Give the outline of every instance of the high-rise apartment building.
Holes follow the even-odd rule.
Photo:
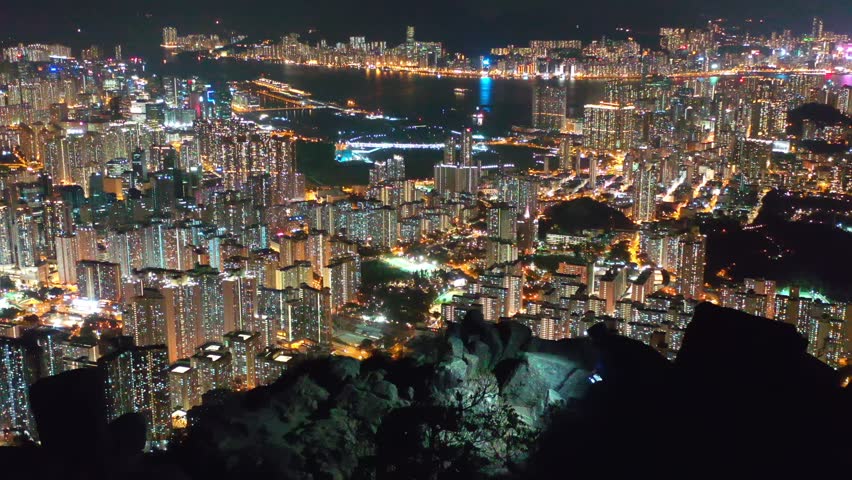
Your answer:
[[[162,37],[162,46],[167,47],[176,47],[177,45],[178,36],[176,28],[168,26],[163,28]]]
[[[683,236],[679,241],[680,247],[680,260],[677,272],[678,278],[678,291],[687,298],[699,299],[703,297],[704,278],[704,274],[706,262],[706,236],[696,233]]]
[[[471,128],[465,128],[461,132],[453,134],[445,143],[443,162],[435,165],[434,169],[436,190],[442,194],[463,193],[461,192],[473,193],[477,192],[479,187],[481,171],[481,166],[473,161],[473,140]]]
[[[148,424],[148,438],[153,441],[164,441],[168,439],[170,432],[169,426],[171,407],[169,400],[169,368],[167,348],[163,345],[154,345],[122,349],[101,357],[97,363],[104,375],[105,396],[107,403],[107,419],[113,420],[124,414],[132,412],[143,413]]]
[[[224,344],[231,354],[232,380],[235,389],[240,390],[246,390],[254,388],[259,385],[256,370],[257,358],[263,347],[260,334],[256,332],[239,331],[227,332],[223,337]]]
[[[331,308],[332,312],[338,311],[346,304],[356,299],[361,283],[361,265],[360,256],[356,254],[336,259],[327,265],[323,270],[323,284],[330,289],[331,301]]]
[[[76,269],[78,290],[81,297],[91,300],[104,300],[116,302],[122,298],[121,285],[120,265],[114,263],[85,260],[77,262]]]
[[[614,103],[607,103],[603,102],[596,104],[587,104],[584,108],[583,143],[584,148],[599,152],[630,149],[633,144],[635,107]]]
[[[135,344],[140,346],[161,345],[168,345],[168,334],[165,298],[158,289],[150,288],[144,288],[141,294],[131,298],[125,315],[124,328],[125,333],[133,337]]]
[[[565,129],[567,117],[567,92],[565,86],[557,84],[542,83],[535,86],[533,90],[532,113],[532,124],[533,128],[549,131],[561,131]]]
[[[30,352],[22,340],[0,336],[0,429],[15,429],[33,432],[35,427],[30,410],[29,399],[29,386],[35,379],[36,367]]]
[[[632,220],[637,223],[653,221],[655,216],[656,206],[656,194],[658,173],[654,163],[649,162],[640,166],[635,176],[635,180],[633,186],[633,211]]]

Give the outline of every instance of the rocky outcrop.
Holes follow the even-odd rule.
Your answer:
[[[697,307],[675,362],[669,362],[641,343],[592,328],[589,335],[598,353],[601,381],[590,386],[578,409],[558,415],[538,442],[538,451],[528,463],[526,478],[558,480],[569,477],[564,465],[570,463],[571,478],[622,478],[635,475],[652,477],[665,470],[687,477],[755,476],[788,478],[809,476],[814,458],[847,459],[852,452],[847,433],[850,427],[851,390],[841,388],[838,373],[806,353],[806,342],[791,325],[704,303]],[[846,467],[832,461],[821,462],[827,472]]]
[[[599,477],[598,472],[625,474],[665,451],[664,460],[688,459],[696,464],[706,463],[708,451],[716,457],[748,461],[758,445],[780,445],[769,441],[765,432],[814,455],[814,447],[791,436],[786,429],[801,433],[815,426],[810,420],[817,417],[828,424],[842,411],[834,372],[807,355],[801,338],[788,326],[707,305],[699,306],[676,362],[670,362],[645,344],[610,333],[602,323],[590,328],[587,337],[553,342],[534,338],[526,327],[512,322],[490,324],[475,311],[441,335],[415,341],[407,358],[396,360],[378,356],[362,362],[338,357],[311,360],[295,366],[273,385],[242,394],[234,394],[190,412],[191,429],[174,457],[188,462],[183,468],[199,478],[272,474],[278,478],[532,478]],[[771,448],[754,457],[767,464],[778,456]],[[761,426],[730,438],[731,433],[744,424]],[[729,445],[737,445],[732,457]]]
[[[529,425],[539,425],[545,410],[552,405],[569,403],[584,396],[595,360],[590,350],[584,351],[583,347],[590,341],[556,342],[534,338],[528,328],[512,321],[495,324],[484,321],[479,311],[471,311],[461,323],[450,328],[444,341],[448,343],[447,354],[439,366],[454,382],[443,380],[439,383],[445,387],[453,384],[460,388],[469,388],[469,384],[477,378],[492,376],[496,379],[502,399],[514,408]],[[454,390],[448,387],[447,394],[453,394]]]
[[[506,450],[502,431],[530,433],[541,427],[545,412],[552,407],[563,407],[585,396],[595,359],[589,341],[549,342],[534,338],[528,328],[515,322],[486,323],[478,312],[472,312],[461,323],[450,326],[446,334],[412,344],[413,354],[403,362],[377,358],[363,362],[339,357],[308,361],[291,370],[275,384],[192,410],[187,439],[182,447],[188,458],[218,459],[195,467],[234,472],[278,472],[286,477],[315,478],[348,478],[375,462],[377,431],[382,430],[392,444],[404,442],[393,435],[407,436],[413,453],[429,445],[427,432],[436,429],[454,433],[440,440],[454,448],[469,441],[467,430],[477,428],[477,422],[504,421],[507,425],[483,437],[490,448]],[[390,427],[384,420],[397,417],[411,423]],[[492,462],[497,470],[504,463]],[[491,459],[483,458],[484,469]]]
[[[331,357],[323,360],[308,362],[286,376],[277,384],[233,397],[217,406],[195,409],[190,412],[192,425],[185,444],[180,448],[195,458],[214,458],[218,460],[206,465],[198,465],[202,470],[210,467],[233,473],[261,473],[276,472],[286,478],[350,478],[363,459],[373,454],[370,440],[375,434],[384,416],[393,410],[407,405],[408,401],[400,398],[396,385],[386,380],[381,370],[366,371],[356,360],[342,357]]]
[[[662,470],[688,477],[750,473],[787,478],[793,471],[812,476],[816,458],[821,474],[843,468],[849,455],[851,390],[841,387],[838,373],[808,355],[802,338],[789,326],[706,304],[698,307],[675,363],[639,342],[615,335],[599,324],[589,329],[588,337],[554,342],[533,338],[525,327],[510,322],[494,325],[473,314],[441,336],[419,338],[410,344],[411,354],[396,361],[379,355],[362,362],[335,356],[298,362],[275,384],[243,393],[210,392],[203,406],[189,411],[191,425],[184,440],[164,454],[142,454],[144,435],[141,416],[127,416],[108,425],[99,418],[100,384],[83,369],[41,381],[31,392],[42,447],[0,449],[6,470],[25,465],[28,478],[200,478],[398,479],[503,478],[510,479],[617,478],[658,475]],[[93,447],[104,455],[87,455]],[[81,434],[91,443],[78,442]]]

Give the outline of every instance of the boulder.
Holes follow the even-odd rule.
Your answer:
[[[529,343],[532,337],[531,329],[526,326],[514,321],[505,321],[497,324],[495,328],[497,329],[502,345],[501,357],[496,362],[509,358],[515,358],[521,355]]]
[[[502,356],[503,346],[503,342],[497,329],[495,324],[485,321],[480,311],[476,310],[472,310],[465,315],[461,323],[460,333],[460,337],[465,345],[468,352],[479,355],[484,362],[481,362],[485,368],[491,368],[498,363]]]
[[[339,380],[344,381],[357,377],[360,372],[361,365],[359,361],[349,357],[335,356],[330,358],[329,372]]]
[[[399,400],[398,390],[395,384],[383,380],[372,385],[372,392],[379,397],[395,405]]]
[[[585,395],[589,384],[588,378],[591,372],[582,368],[572,361],[560,356],[540,353],[528,353],[521,359],[504,361],[497,370],[501,394],[508,403],[534,413],[533,417],[542,414],[545,406],[555,399],[568,401],[581,398]],[[527,420],[537,421],[536,417]]]

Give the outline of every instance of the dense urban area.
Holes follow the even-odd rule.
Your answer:
[[[228,31],[186,34],[166,25],[154,59],[122,51],[121,45],[94,45],[80,51],[61,44],[3,44],[0,77],[0,423],[5,445],[40,441],[30,405],[30,386],[38,380],[83,368],[99,372],[108,422],[133,411],[145,416],[148,449],[167,449],[193,425],[195,409],[225,391],[244,392],[273,383],[294,364],[321,357],[402,358],[472,314],[498,326],[511,320],[528,327],[534,337],[552,341],[586,337],[594,324],[641,342],[674,361],[698,304],[707,302],[791,325],[807,340],[807,352],[833,369],[844,369],[852,352],[852,149],[852,36],[824,30],[821,18],[806,33],[783,29],[761,34],[720,19],[699,28],[660,27],[657,44],[640,44],[627,29],[597,40],[532,40],[526,45],[495,46],[487,55],[469,56],[417,38],[414,26],[402,28],[396,41],[380,41],[358,36],[336,43],[295,32],[270,41]],[[429,82],[459,106],[425,119],[350,95],[320,96],[310,84],[289,83],[287,68],[311,75],[355,75],[371,81]],[[522,117],[499,122],[501,96],[480,90],[512,87],[523,92]],[[219,68],[249,72],[237,79],[203,73]],[[578,100],[577,87],[596,91]],[[589,371],[589,382],[601,381],[600,372]]]

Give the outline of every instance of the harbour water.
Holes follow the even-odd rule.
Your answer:
[[[155,66],[160,75],[197,76],[206,81],[244,81],[265,77],[290,84],[294,88],[310,92],[314,99],[345,105],[351,101],[360,109],[381,113],[383,118],[345,115],[329,109],[256,113],[247,115],[249,119],[266,121],[306,136],[323,139],[321,143],[306,143],[299,146],[299,167],[317,184],[366,183],[367,167],[359,162],[349,165],[336,163],[333,144],[345,140],[441,142],[449,131],[472,125],[475,133],[489,138],[506,135],[513,126],[527,126],[531,123],[533,89],[539,80],[504,79],[434,76],[360,69],[333,69],[324,67],[237,61],[228,59],[198,61],[192,56],[180,56]],[[441,159],[441,150],[400,150],[386,148],[364,155],[371,161],[383,160],[398,152],[407,158],[407,175],[412,178],[431,177],[432,166]],[[569,117],[581,117],[583,105],[603,99],[603,81],[550,79],[554,84],[561,83],[567,90],[567,112]],[[515,164],[520,167],[532,167],[538,160],[530,149],[504,146],[478,154],[485,163]],[[838,84],[852,84],[852,75],[833,77]],[[472,114],[482,113],[482,125],[472,123]]]
[[[480,131],[487,136],[503,135],[514,125],[529,125],[531,117],[532,92],[536,80],[442,77],[358,69],[331,69],[323,67],[224,60],[195,62],[192,57],[173,60],[157,68],[164,75],[198,75],[207,80],[231,81],[250,80],[263,76],[287,83],[298,89],[309,91],[314,98],[345,105],[351,99],[362,109],[381,112],[387,116],[407,119],[412,122],[458,129],[470,123],[470,116],[477,112],[477,108],[484,109],[484,121]],[[603,94],[603,82],[584,80],[549,80],[553,82],[561,82],[567,87],[568,116],[581,116],[583,104],[599,101]]]

